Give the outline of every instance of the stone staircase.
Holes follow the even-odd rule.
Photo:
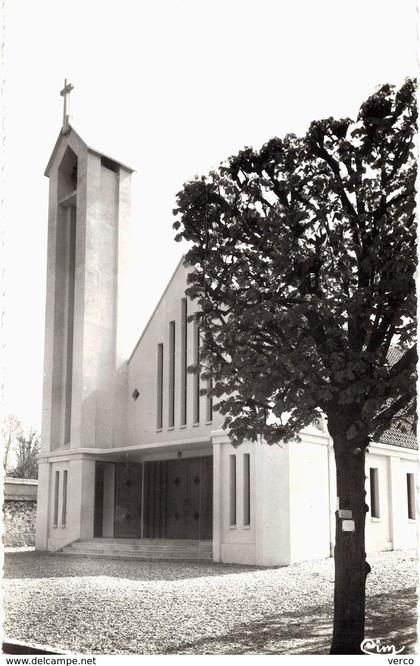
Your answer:
[[[60,551],[60,555],[72,556],[116,558],[135,560],[153,560],[157,559],[166,560],[203,561],[212,562],[212,541],[185,540],[153,539],[109,538],[91,538],[76,541],[66,546]]]

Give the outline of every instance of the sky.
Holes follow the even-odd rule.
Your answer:
[[[1,260],[4,271],[5,307],[3,318],[5,373],[1,408],[20,417],[26,426],[41,428],[48,186],[44,171],[62,124],[62,99],[59,94],[65,77],[74,85],[70,103],[71,123],[88,145],[134,168],[132,212],[132,318],[129,329],[133,347],[184,251],[173,239],[172,221],[176,194],[185,182],[208,171],[245,146],[259,147],[274,136],[305,132],[311,120],[327,117],[355,117],[360,103],[382,83],[401,83],[406,76],[416,75],[416,0],[108,0],[6,0],[4,22],[3,103],[5,110],[3,215],[6,222],[6,252]]]

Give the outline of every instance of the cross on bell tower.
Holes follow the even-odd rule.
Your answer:
[[[60,91],[60,95],[64,98],[63,103],[63,118],[62,133],[65,134],[69,133],[70,128],[69,124],[68,101],[69,96],[74,87],[71,83],[67,83],[67,78],[64,81],[64,88]]]

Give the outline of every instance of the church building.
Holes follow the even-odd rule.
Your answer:
[[[200,376],[186,370],[199,359],[199,328],[189,319],[196,305],[185,295],[188,269],[181,260],[130,356],[125,353],[124,337],[131,313],[127,298],[132,168],[89,147],[70,125],[67,115],[46,170],[49,185],[48,251],[42,440],[39,468],[36,549],[41,550],[144,558],[163,557],[258,565],[283,565],[331,555],[334,541],[336,500],[334,454],[326,425],[321,419],[301,433],[301,442],[276,446],[246,442],[234,449],[210,398],[199,392],[205,387]],[[368,450],[366,462],[367,515],[366,526],[367,551],[412,548],[416,543],[415,502],[416,443],[413,437],[390,430]]]

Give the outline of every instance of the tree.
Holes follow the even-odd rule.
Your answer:
[[[14,415],[10,414],[2,420],[1,427],[1,434],[3,446],[3,465],[6,473],[8,472],[9,456],[16,444],[17,438],[22,435],[23,431],[22,424],[19,418]]]
[[[16,455],[17,461],[15,467],[10,470],[10,476],[17,478],[23,478],[34,479],[38,478],[38,464],[37,459],[40,452],[40,438],[37,432],[31,429],[30,429],[26,438],[23,434],[17,437],[17,442]]]
[[[322,413],[326,415],[335,453],[339,510],[336,514],[334,625],[331,654],[358,654],[364,634],[366,577],[370,570],[365,554],[365,454],[369,444],[396,420],[402,429],[410,427],[415,415],[415,282],[416,255],[414,134],[416,129],[415,81],[407,80],[400,89],[385,84],[361,105],[356,121],[330,118],[312,123],[305,137],[288,136],[271,140],[258,151],[246,148],[206,176],[187,183],[177,197],[175,237],[192,243],[185,259],[190,269],[188,294],[199,301],[204,375],[212,377],[212,392],[234,445],[245,440],[275,442],[299,439],[299,431]],[[353,532],[342,531],[344,514],[355,522]],[[398,344],[399,360],[390,363],[390,347]]]

